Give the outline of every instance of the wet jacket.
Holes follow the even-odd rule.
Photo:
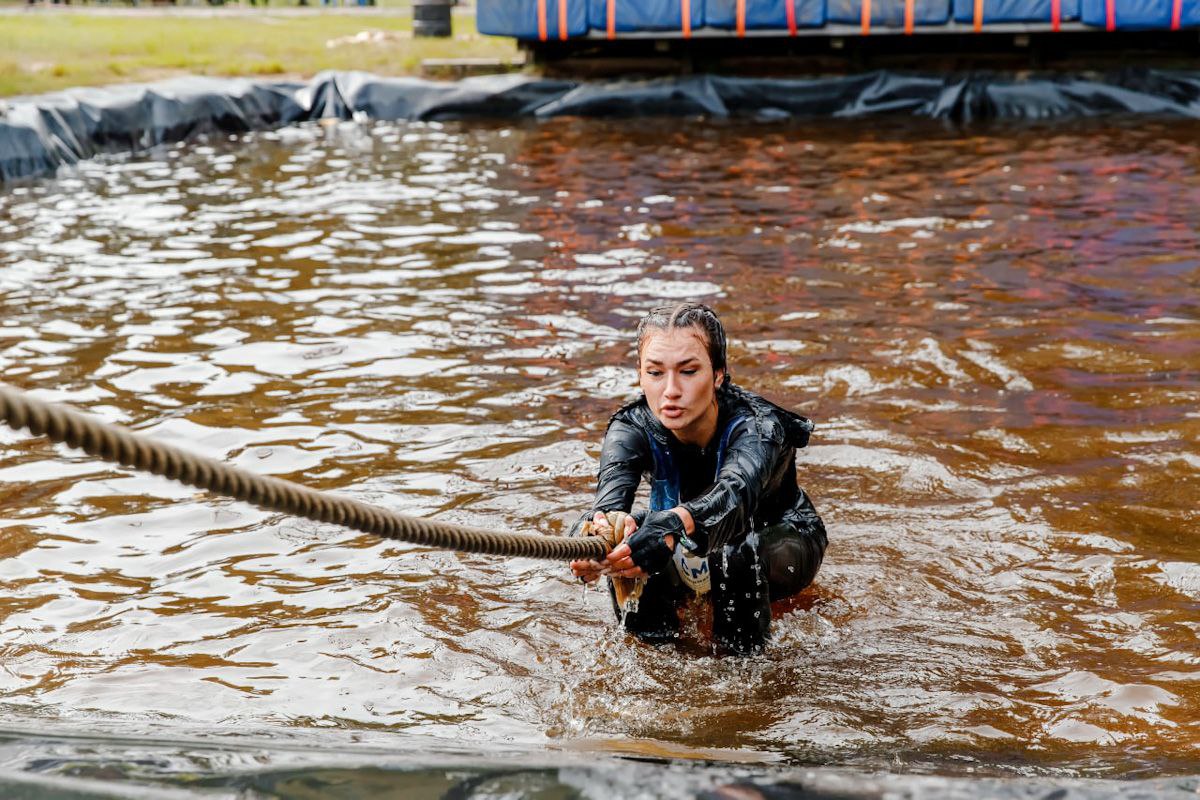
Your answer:
[[[794,451],[807,445],[814,423],[735,385],[727,384],[718,391],[718,426],[713,441],[704,448],[681,443],[655,418],[644,397],[621,408],[611,419],[603,443],[595,502],[586,520],[596,511],[630,510],[641,479],[650,481],[652,510],[665,510],[680,504],[690,512],[696,524],[693,552],[706,556],[750,532],[778,522],[816,517],[809,499],[797,485]]]

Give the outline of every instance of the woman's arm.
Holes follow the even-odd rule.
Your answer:
[[[596,494],[591,510],[582,515],[572,528],[571,535],[581,535],[583,525],[588,522],[607,525],[603,512],[617,510],[630,511],[641,476],[652,458],[645,436],[640,429],[620,419],[614,419],[609,424],[602,447]],[[589,583],[608,573],[611,566],[611,560],[607,558],[602,562],[583,560],[572,561],[570,567],[576,576]],[[633,519],[628,519],[625,535],[637,524]],[[623,549],[628,550],[628,545],[622,544]]]
[[[609,426],[603,442],[595,496],[592,506],[572,528],[572,535],[578,534],[584,522],[591,521],[595,513],[617,510],[630,512],[642,474],[647,469],[651,455],[644,434],[640,429],[621,419],[613,419]]]
[[[791,448],[784,440],[783,431],[774,429],[778,424],[775,420],[747,418],[739,422],[731,434],[721,467],[713,484],[699,496],[680,505],[690,515],[695,527],[688,535],[696,544],[696,552],[706,555],[718,550],[734,538],[750,529],[752,520],[763,496],[772,488],[768,484],[777,471],[776,466]]]
[[[621,419],[615,419],[609,425],[602,447],[593,511],[606,511],[619,510],[627,512],[631,509],[642,474],[648,468],[648,460],[651,456],[645,434],[641,429]]]
[[[605,562],[613,576],[642,577],[667,567],[676,542],[682,540],[686,550],[706,556],[718,550],[734,538],[747,532],[764,496],[776,488],[782,474],[791,472],[777,469],[794,452],[777,420],[758,417],[740,420],[731,432],[719,471],[713,484],[699,496],[665,512],[652,512],[630,537],[607,556]]]

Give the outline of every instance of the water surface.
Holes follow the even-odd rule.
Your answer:
[[[303,737],[323,728],[333,742],[488,753],[500,748],[970,774],[1132,777],[1191,772],[1200,738],[1200,563],[1195,544],[1200,493],[1200,148],[1194,123],[957,130],[879,122],[788,124],[558,121],[523,125],[394,124],[313,126],[186,145],[137,158],[88,162],[74,172],[0,193],[0,379],[207,455],[410,513],[480,526],[559,533],[588,503],[607,415],[636,393],[631,327],[651,305],[683,298],[713,303],[728,324],[734,379],[818,422],[798,474],[829,526],[831,545],[817,583],[774,623],[775,639],[763,656],[736,660],[641,645],[616,632],[605,596],[581,589],[562,565],[424,550],[259,511],[0,429],[0,726]]]

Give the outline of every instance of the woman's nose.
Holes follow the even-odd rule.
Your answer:
[[[678,397],[681,393],[678,377],[668,372],[665,390],[665,395],[672,397]]]

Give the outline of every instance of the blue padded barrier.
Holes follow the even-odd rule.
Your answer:
[[[1178,15],[1178,27],[1200,26],[1200,0],[1112,0],[1112,13],[1110,18],[1108,0],[1082,0],[1082,18],[1085,23],[1114,30],[1157,29],[1172,29]]]
[[[825,0],[744,0],[744,17],[743,24],[746,29],[777,29],[783,31],[804,27],[822,27],[826,22]],[[726,29],[738,29],[738,0],[705,0],[705,21],[708,26]]]
[[[587,0],[511,0],[477,0],[476,22],[479,33],[494,35],[511,36],[519,39],[540,40],[543,27],[546,39],[555,40],[563,38],[560,22],[561,12],[565,12],[566,23],[565,32],[568,37],[583,36],[588,32]]]
[[[612,1],[614,13],[614,32],[654,30],[665,30],[678,31],[683,30],[682,8],[684,0],[589,0],[588,15],[590,25],[593,30],[607,31],[608,7]],[[704,0],[687,0],[690,7],[690,29],[694,30],[704,25]]]
[[[1006,22],[1037,22],[1048,23],[1052,21],[1052,0],[982,0],[982,24]],[[975,0],[953,0],[954,21],[962,23],[973,23],[975,19]],[[1080,19],[1080,0],[1060,0],[1059,13],[1059,21],[1074,21]]]
[[[870,21],[871,26],[896,27],[904,27],[905,15],[905,0],[871,0]],[[913,21],[915,25],[938,25],[948,23],[950,16],[950,0],[913,0]],[[862,24],[863,0],[827,0],[827,17],[830,22],[849,24]]]

